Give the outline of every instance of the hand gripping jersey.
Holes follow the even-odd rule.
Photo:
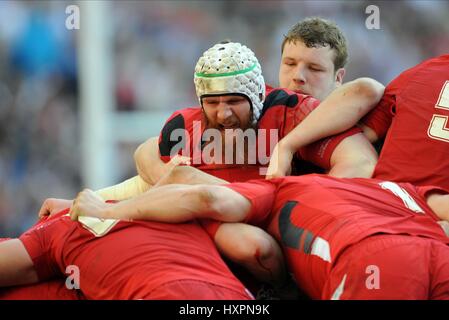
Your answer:
[[[399,182],[404,181],[411,182],[417,185],[435,185],[449,189],[449,55],[444,55],[426,61],[402,73],[387,86],[383,97],[378,106],[361,121],[375,131],[380,138],[386,137],[374,174],[374,178],[385,179]]]

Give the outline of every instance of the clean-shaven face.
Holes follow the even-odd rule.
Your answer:
[[[298,40],[295,42],[286,42],[284,48],[281,59],[279,74],[279,81],[280,87],[294,91],[310,95],[320,100],[324,100],[334,89],[342,83],[342,79],[344,75],[343,67],[335,72],[333,63],[335,53],[329,46],[321,47],[307,47],[302,41]]]

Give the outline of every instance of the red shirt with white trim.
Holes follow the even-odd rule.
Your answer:
[[[409,182],[419,185],[437,185],[449,190],[449,55],[443,55],[426,61],[402,73],[387,86],[383,97],[376,108],[361,121],[375,131],[377,135],[385,140],[374,174],[375,178]]]
[[[377,234],[404,234],[435,239],[449,243],[449,239],[437,223],[438,219],[426,203],[425,196],[430,191],[446,192],[438,187],[418,187],[403,183],[398,184],[381,180],[365,179],[339,179],[324,175],[311,175],[231,184],[226,186],[240,193],[251,201],[252,208],[245,222],[262,226],[280,242],[289,267],[299,285],[310,297],[319,299],[324,285],[335,262],[345,249],[367,237]]]

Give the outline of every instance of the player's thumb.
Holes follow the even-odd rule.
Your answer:
[[[70,218],[73,221],[77,221],[78,219],[78,210],[76,205],[72,205],[72,207],[71,207],[69,212]]]
[[[38,213],[39,220],[40,219],[47,217],[50,213],[47,203],[47,201],[46,200],[40,209]]]

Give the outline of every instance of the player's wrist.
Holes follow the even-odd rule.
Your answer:
[[[114,209],[116,208],[116,205],[114,205],[110,203],[105,203],[103,207],[100,210],[100,216],[104,218],[105,219],[113,219],[117,217],[117,214]]]
[[[297,149],[296,144],[293,140],[295,140],[289,137],[285,137],[285,138],[279,141],[279,147],[278,145],[279,151],[280,153],[284,155],[292,156]]]

